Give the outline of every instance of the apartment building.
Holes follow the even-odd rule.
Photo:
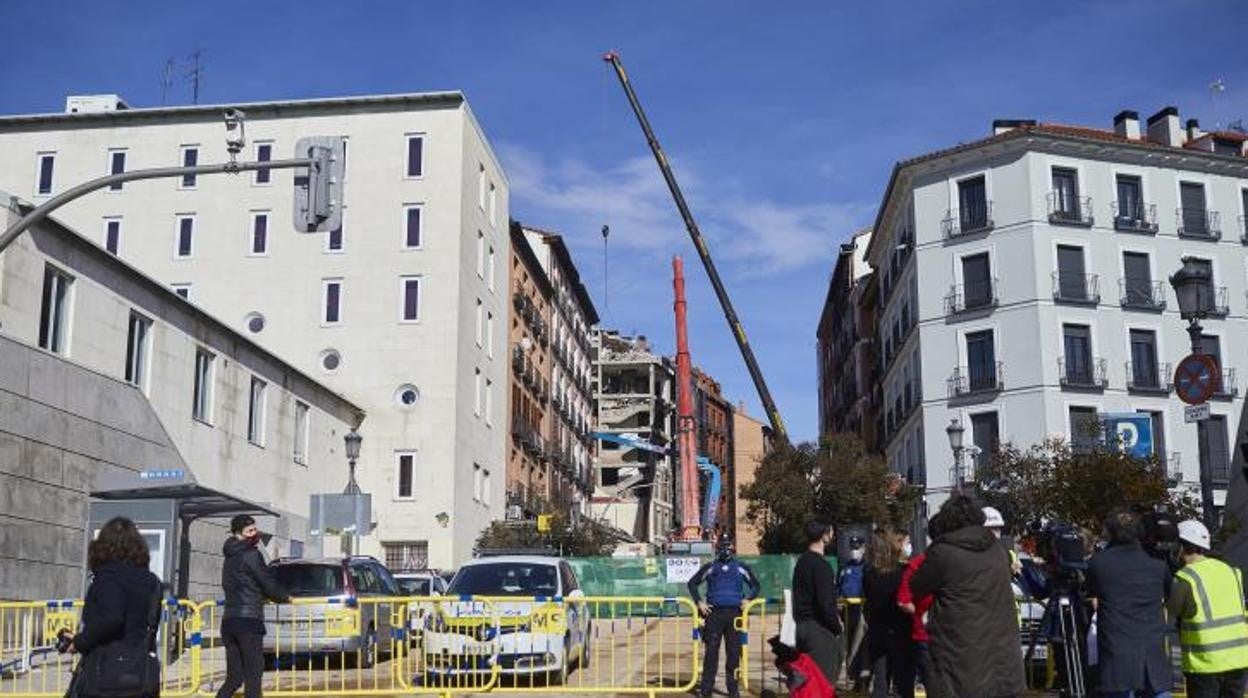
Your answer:
[[[293,157],[296,140],[306,136],[346,137],[343,225],[326,233],[297,232],[292,219],[293,170],[262,170],[236,175],[205,175],[131,182],[81,198],[57,214],[106,249],[164,283],[260,345],[352,399],[369,413],[358,470],[361,488],[373,494],[374,528],[361,547],[397,566],[451,566],[469,556],[478,531],[503,515],[504,475],[510,434],[506,418],[508,369],[507,332],[495,331],[490,342],[480,341],[479,317],[507,317],[508,183],[462,93],[444,92],[231,104],[246,113],[246,159],[262,161]],[[123,109],[107,99],[75,100],[69,113],[0,117],[0,186],[40,202],[76,184],[114,171],[226,161],[220,105]]]
[[[597,329],[592,336],[592,357],[595,369],[594,384],[598,449],[595,465],[596,474],[592,508],[593,516],[639,542],[663,544],[677,527],[674,504],[675,492],[674,459],[669,452],[675,431],[674,395],[675,379],[673,364],[666,358],[653,352],[644,336],[631,337],[614,330]]]
[[[742,402],[736,406],[732,416],[733,423],[734,501],[740,501],[741,489],[755,481],[758,468],[763,458],[771,451],[773,435],[770,426],[748,415]],[[747,503],[741,502],[735,515],[730,519],[737,552],[742,555],[755,555],[760,553],[759,544],[762,532],[746,519]]]
[[[283,555],[316,550],[308,518],[309,496],[327,489],[341,491],[349,474],[342,438],[365,419],[360,407],[255,342],[246,333],[217,318],[52,218],[21,235],[0,256],[0,529],[0,597],[12,599],[70,598],[82,594],[90,495],[110,480],[138,484],[150,474],[177,474],[182,490],[208,488],[217,502],[253,503],[280,516],[259,518],[263,531],[274,535],[269,552]],[[228,531],[211,517],[186,525],[190,551],[186,579],[174,579],[180,530],[140,525],[152,549],[152,568],[162,579],[197,596],[219,594],[221,543]],[[7,227],[32,207],[1,193],[0,223]]]
[[[717,469],[720,480],[720,495],[715,516],[716,528],[731,532],[737,515],[737,478],[735,463],[733,406],[723,397],[719,382],[695,366],[692,370],[694,386],[694,417],[697,430],[698,457],[707,459]],[[705,500],[706,490],[710,485],[711,474],[699,471],[701,487],[700,507]]]
[[[1170,107],[1141,122],[1135,112],[1123,111],[1108,129],[998,120],[990,137],[900,162],[894,168],[866,254],[879,280],[878,312],[884,446],[891,468],[938,494],[951,486],[953,459],[946,429],[954,421],[964,427],[973,467],[1004,441],[1026,446],[1057,435],[1081,447],[1093,431],[1081,426],[1112,413],[1147,413],[1151,418],[1153,447],[1175,485],[1199,493],[1202,483],[1213,489],[1214,506],[1223,507],[1230,478],[1231,446],[1241,429],[1243,348],[1248,345],[1248,229],[1248,160],[1243,133],[1203,133],[1195,119],[1182,126],[1177,109]],[[1171,384],[1172,366],[1189,352],[1189,341],[1167,278],[1188,256],[1211,272],[1216,308],[1204,325],[1203,350],[1218,359],[1223,378],[1208,421],[1188,425]]]

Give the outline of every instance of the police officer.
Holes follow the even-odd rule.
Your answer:
[[[718,663],[719,647],[722,639],[726,647],[726,684],[729,696],[735,698],[740,696],[736,674],[741,652],[740,638],[736,630],[735,619],[741,615],[743,600],[756,598],[760,591],[759,582],[750,568],[735,558],[731,537],[723,533],[718,540],[716,559],[702,566],[688,582],[690,595],[705,619],[702,634],[705,651],[699,695],[705,697],[712,695]],[[702,599],[698,590],[704,581],[707,587],[706,601]],[[748,593],[743,593],[743,586],[748,588]]]
[[[865,651],[862,646],[865,635],[865,625],[863,621],[863,579],[865,548],[865,540],[856,534],[849,539],[849,557],[839,569],[839,589],[840,597],[846,600],[846,632],[849,639],[849,649],[845,667],[847,675],[853,683],[855,692],[863,692],[869,672]]]
[[[1171,619],[1178,620],[1182,650],[1182,665],[1185,676],[1188,698],[1223,698],[1243,695],[1248,667],[1248,625],[1245,621],[1244,586],[1240,570],[1207,556],[1211,548],[1210,533],[1200,521],[1186,520],[1178,525],[1183,567],[1178,572],[1166,605]]]

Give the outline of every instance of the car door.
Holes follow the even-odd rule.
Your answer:
[[[570,565],[565,561],[559,561],[561,593],[564,600],[565,610],[570,636],[570,643],[574,656],[578,656],[581,650],[585,646],[588,627],[588,610],[587,605],[584,601],[584,594]]]

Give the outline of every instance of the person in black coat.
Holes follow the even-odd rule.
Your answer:
[[[237,515],[231,521],[231,535],[222,546],[225,559],[222,571],[222,584],[225,594],[225,603],[221,626],[221,639],[226,650],[227,676],[217,692],[217,698],[230,698],[241,685],[244,689],[245,698],[260,698],[263,668],[264,606],[266,602],[287,603],[291,598],[280,586],[268,568],[259,549],[260,535],[253,518],[247,515]]]
[[[1128,511],[1115,511],[1105,521],[1104,534],[1110,546],[1091,557],[1087,578],[1088,595],[1097,600],[1098,688],[1102,696],[1134,696],[1146,698],[1170,692],[1173,680],[1170,660],[1165,647],[1166,626],[1163,600],[1168,596],[1171,579],[1166,562],[1149,555],[1141,545],[1142,526],[1138,516]]]
[[[149,642],[148,624],[155,604],[159,613],[161,582],[148,568],[150,554],[146,543],[132,521],[121,516],[107,522],[88,547],[88,567],[93,578],[85,596],[81,619],[81,628],[77,634],[64,633],[64,638],[69,641],[68,651],[82,654],[84,663],[92,653],[115,643],[140,647]]]
[[[890,683],[900,698],[913,698],[916,673],[916,646],[912,638],[913,620],[899,605],[897,599],[904,569],[902,559],[908,556],[909,537],[903,532],[887,529],[875,531],[867,547],[867,562],[863,574],[864,610],[867,626],[867,649],[871,664],[873,698],[888,698]]]

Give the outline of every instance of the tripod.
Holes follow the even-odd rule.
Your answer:
[[[1062,684],[1061,698],[1086,698],[1082,641],[1084,639],[1081,602],[1076,594],[1069,588],[1054,592],[1047,602],[1040,623],[1040,629],[1045,629],[1055,622],[1057,633],[1050,644],[1055,648],[1060,647],[1060,655],[1055,658]],[[1026,659],[1029,665],[1039,633],[1034,633]]]

